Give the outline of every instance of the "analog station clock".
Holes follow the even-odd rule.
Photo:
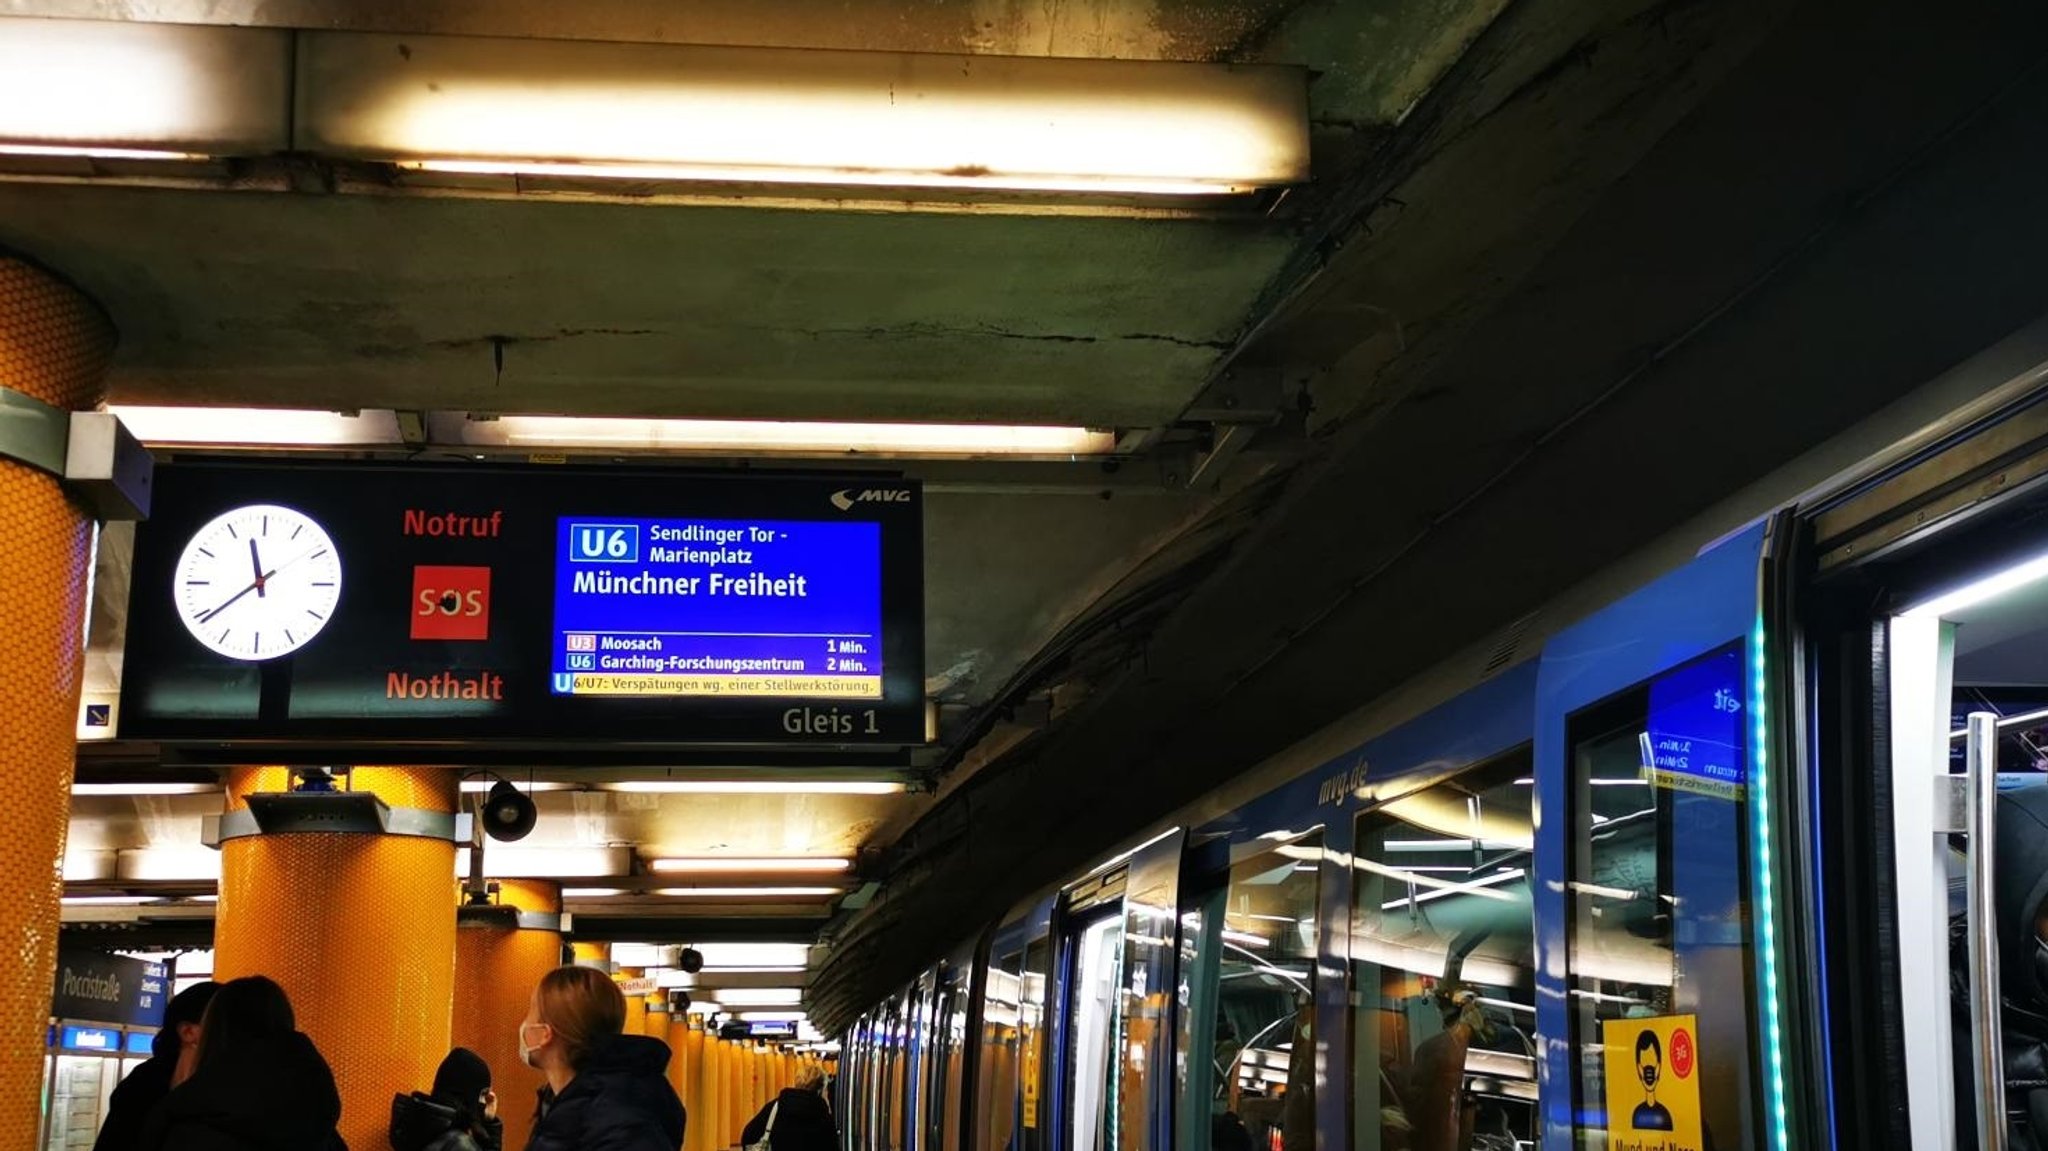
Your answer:
[[[332,617],[341,597],[341,560],[327,531],[308,515],[286,507],[258,504],[231,510],[206,523],[188,542],[175,569],[173,595],[181,619],[198,643],[221,656],[242,661],[262,661],[290,654],[314,639]]]

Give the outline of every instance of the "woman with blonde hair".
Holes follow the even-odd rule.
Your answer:
[[[619,987],[608,975],[589,967],[560,967],[543,977],[531,998],[528,1013],[519,1028],[519,1045],[524,1061],[545,1075],[537,1120],[526,1151],[678,1151],[683,1140],[687,1116],[664,1071],[671,1055],[665,1043],[649,1037],[622,1034],[627,1006]]]
[[[838,1144],[836,1127],[830,1107],[823,1095],[826,1074],[821,1068],[812,1067],[804,1070],[794,1087],[784,1089],[745,1126],[740,1139],[741,1146],[750,1148],[766,1142],[772,1151],[834,1151]]]

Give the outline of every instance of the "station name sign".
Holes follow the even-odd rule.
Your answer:
[[[589,742],[676,747],[775,744],[913,745],[924,741],[921,489],[896,479],[525,468],[264,465],[208,462],[159,467],[152,520],[137,528],[119,736],[173,742]]]

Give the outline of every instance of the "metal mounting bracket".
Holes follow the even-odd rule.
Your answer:
[[[71,413],[13,389],[0,386],[0,458],[15,460],[60,479],[69,493],[102,521],[133,521],[148,518],[154,459],[114,415],[102,412]]]

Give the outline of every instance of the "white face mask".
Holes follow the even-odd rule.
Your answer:
[[[537,1068],[535,1061],[535,1048],[527,1046],[525,1036],[530,1027],[546,1026],[543,1024],[526,1024],[522,1023],[519,1027],[518,1036],[518,1045],[522,1062],[528,1067]]]

